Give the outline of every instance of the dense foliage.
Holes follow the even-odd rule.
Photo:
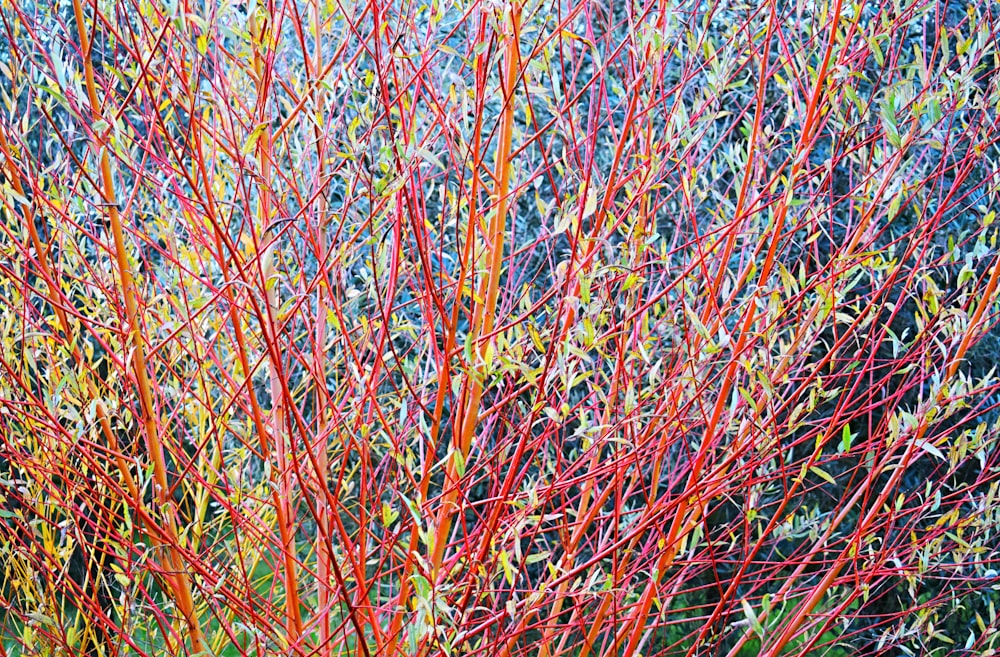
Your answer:
[[[0,655],[182,655],[453,656],[991,654],[1000,649],[1000,468],[997,205],[1000,90],[997,5],[986,0],[781,1],[449,0],[344,3],[332,0],[0,0]]]

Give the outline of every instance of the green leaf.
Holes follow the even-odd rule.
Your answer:
[[[881,49],[877,38],[869,37],[868,42],[871,49],[873,55],[879,67],[883,66],[884,62],[884,56]]]
[[[423,576],[419,574],[413,574],[410,578],[414,585],[418,597],[425,600],[429,599],[432,588],[430,582]]]
[[[813,466],[809,468],[809,471],[823,479],[827,482],[831,484],[836,485],[836,481],[834,477],[828,473],[817,466]]]
[[[399,515],[399,513],[393,509],[387,502],[383,502],[382,505],[381,510],[383,526],[390,527]]]
[[[434,166],[443,170],[446,168],[443,162],[433,153],[429,150],[418,145],[415,150],[419,156]]]
[[[898,214],[902,196],[902,190],[900,192],[894,195],[890,202],[888,209],[887,220],[891,222]]]
[[[551,556],[551,552],[549,551],[542,552],[530,554],[525,557],[525,564],[528,565],[548,560]]]
[[[764,628],[749,602],[745,598],[740,600],[745,615],[753,630],[762,641],[764,637],[765,633]]]
[[[841,443],[841,452],[846,453],[850,451],[853,440],[853,434],[851,433],[849,424],[845,424],[842,430]]]
[[[65,63],[63,59],[63,54],[59,39],[54,39],[52,48],[51,57],[55,70],[58,86],[62,89],[66,89],[68,85],[65,70]]]
[[[937,124],[943,116],[940,106],[940,104],[937,98],[932,98],[928,105],[928,115],[932,124]]]
[[[918,445],[920,449],[937,458],[943,461],[947,461],[947,457],[935,446],[926,440],[922,440]]]

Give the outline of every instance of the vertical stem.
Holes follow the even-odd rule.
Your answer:
[[[140,329],[138,302],[133,275],[128,260],[107,147],[102,136],[95,134],[94,147],[100,157],[102,201],[108,209],[111,230],[114,240],[117,270],[121,280],[128,322],[128,335],[132,350],[132,363],[139,390],[146,449],[152,462],[155,482],[154,493],[158,507],[166,511],[165,528],[169,541],[165,546],[167,563],[173,575],[167,578],[174,599],[186,621],[193,652],[197,653],[205,650],[203,636],[195,610],[190,582],[183,563],[176,549],[177,535],[175,512],[172,500],[167,496],[168,487],[165,459],[156,421],[150,380],[147,374],[145,348]],[[86,26],[81,0],[72,0],[83,59],[86,86],[92,118],[96,122],[102,119],[90,51],[90,41]]]
[[[442,424],[445,400],[451,389],[451,368],[449,359],[455,348],[457,340],[457,328],[462,307],[462,295],[473,251],[474,233],[469,232],[464,243],[456,288],[456,296],[449,324],[446,328],[445,344],[438,374],[438,386],[430,432],[430,442],[429,453],[434,453]],[[419,534],[415,523],[411,518],[408,531],[410,537],[402,572],[396,608],[390,624],[386,654],[393,656],[402,621],[402,612],[410,590],[410,575],[416,563],[415,552],[418,547]],[[476,111],[473,134],[471,186],[469,196],[469,227],[475,226],[478,216],[478,202],[480,183],[479,169],[481,162],[482,111]],[[433,459],[427,458],[422,469],[419,490],[419,501],[426,500],[432,472]],[[475,55],[475,62],[477,98],[483,96],[481,82],[484,78],[483,56]],[[478,38],[482,38],[482,21]]]
[[[332,629],[330,625],[331,589],[330,583],[333,554],[329,551],[330,521],[331,509],[325,498],[319,500],[315,547],[317,564],[317,598],[320,617],[319,637],[322,655],[329,657],[332,653]],[[329,273],[323,270],[317,292],[317,302],[315,350],[317,430],[319,436],[326,436],[326,412],[329,402],[326,387],[325,343],[326,339],[326,309],[325,298],[329,291]],[[314,83],[311,88],[317,113],[324,105],[324,89],[318,84],[323,68],[321,13],[319,0],[314,0],[312,6],[315,49]],[[318,260],[324,263],[327,249],[326,230],[326,214],[327,208],[325,194],[321,192],[317,198],[317,218]],[[314,132],[316,137],[319,186],[325,187],[325,151],[321,127],[316,123]],[[328,450],[325,437],[318,445],[316,476],[319,488],[326,478],[328,469]]]
[[[289,644],[296,646],[302,633],[302,622],[296,569],[297,551],[291,516],[291,486],[288,480],[288,445],[284,439],[284,398],[279,371],[280,362],[276,360],[277,335],[275,319],[279,306],[274,266],[274,239],[265,246],[261,267],[261,274],[267,301],[267,326],[262,328],[271,345],[270,387],[272,408],[271,429],[277,462],[279,491],[277,497],[276,514],[282,549],[285,585],[286,627]],[[269,52],[272,26],[262,32],[255,16],[250,16],[250,32],[254,42],[254,68],[258,92],[258,119],[265,127],[257,144],[261,169],[262,182],[259,190],[257,220],[261,230],[266,231],[271,215],[270,185],[271,181],[271,127],[269,122],[267,96],[269,92],[270,64],[261,55],[260,48],[262,44]]]
[[[499,140],[495,158],[495,212],[490,220],[486,243],[488,271],[480,284],[479,297],[483,301],[475,306],[473,321],[473,341],[477,347],[477,362],[468,385],[468,393],[462,414],[458,419],[456,435],[458,439],[448,463],[445,486],[446,492],[441,508],[435,533],[434,548],[431,563],[435,574],[441,566],[458,495],[457,452],[464,459],[468,455],[478,420],[486,373],[486,359],[489,342],[486,338],[493,332],[500,277],[503,262],[504,240],[509,202],[510,162],[515,105],[513,97],[519,69],[519,30],[520,6],[513,4],[510,11],[511,31],[506,40],[502,91],[505,101],[500,121]],[[470,224],[469,235],[474,235],[475,226]]]

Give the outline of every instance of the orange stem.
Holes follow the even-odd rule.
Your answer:
[[[516,4],[511,7],[511,31],[506,40],[505,68],[503,86],[505,103],[501,119],[495,167],[495,186],[496,210],[490,221],[486,244],[489,267],[487,277],[481,281],[479,296],[483,301],[477,305],[474,314],[474,340],[479,358],[468,386],[468,393],[464,411],[458,421],[456,452],[464,459],[468,455],[478,420],[486,373],[486,359],[490,341],[486,339],[493,331],[503,258],[505,229],[509,203],[510,171],[510,159],[515,108],[513,100],[514,91],[519,71],[519,30],[520,8]],[[440,567],[447,543],[458,494],[457,458],[454,453],[448,463],[445,485],[447,489],[441,508],[437,526],[431,563],[435,574]],[[475,226],[470,224],[469,235],[473,234]]]
[[[107,146],[100,135],[95,135],[94,146],[100,156],[102,201],[108,209],[111,230],[115,245],[116,263],[122,286],[129,328],[129,338],[132,348],[132,362],[139,390],[146,448],[152,463],[155,482],[154,492],[159,508],[166,509],[165,528],[170,541],[166,548],[167,562],[174,574],[171,593],[187,623],[192,650],[197,653],[205,650],[204,639],[196,613],[189,578],[176,549],[177,537],[175,511],[172,500],[167,497],[168,485],[166,464],[155,415],[151,385],[146,368],[145,345],[141,335],[137,295],[133,276],[127,255],[121,219],[117,203]],[[97,94],[94,72],[90,56],[90,41],[80,0],[73,0],[73,4],[83,58],[86,87],[94,122],[101,120],[100,104]]]

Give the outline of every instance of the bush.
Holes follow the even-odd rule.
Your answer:
[[[997,322],[997,19],[993,3],[904,0],[876,3],[484,2],[374,3],[154,0],[1,1],[3,221],[0,232],[0,655],[563,655],[994,654],[1000,639]]]

